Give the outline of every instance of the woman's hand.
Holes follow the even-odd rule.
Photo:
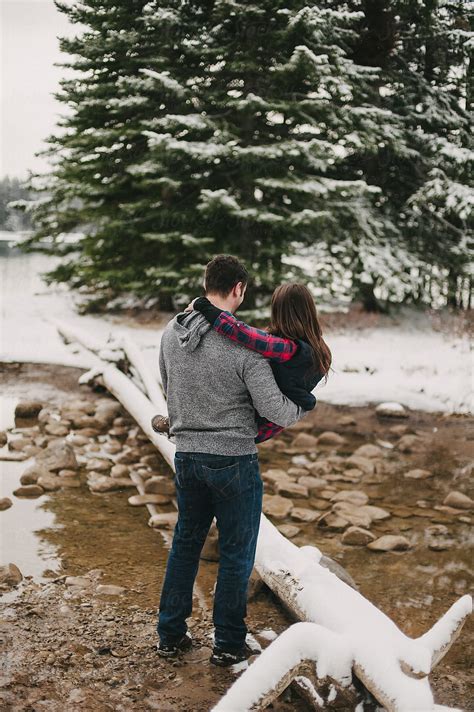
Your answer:
[[[195,298],[190,302],[184,311],[186,312],[190,312],[194,310],[194,302],[195,302],[197,298]]]

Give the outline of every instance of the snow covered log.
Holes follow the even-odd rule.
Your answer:
[[[443,709],[435,705],[427,676],[459,635],[464,621],[472,610],[472,598],[468,595],[461,597],[429,631],[417,639],[409,638],[383,613],[358,592],[320,564],[321,552],[314,546],[298,547],[282,535],[262,512],[255,562],[257,572],[295,618],[313,625],[307,628],[290,627],[287,637],[291,644],[284,647],[285,654],[280,655],[282,635],[265,649],[266,659],[275,661],[275,673],[271,680],[265,675],[260,688],[254,680],[256,661],[247,669],[230,689],[219,705],[232,693],[232,699],[239,699],[239,711],[264,709],[271,695],[301,676],[305,665],[316,664],[318,680],[324,673],[339,681],[347,679],[345,675],[340,675],[328,651],[337,650],[338,641],[343,641],[344,656],[339,658],[346,665],[350,661],[353,672],[388,712],[426,712]],[[151,419],[157,408],[132,381],[115,366],[102,361],[101,379],[106,388],[116,397],[134,418],[173,469],[175,447],[170,441],[154,432],[151,427]],[[305,631],[316,631],[327,644],[325,654],[314,640],[314,634]],[[249,682],[254,697],[240,701],[240,690],[244,690]],[[74,330],[67,328],[68,340],[74,340]],[[94,345],[94,353],[105,353]],[[145,373],[141,381],[147,382],[148,378]],[[270,684],[274,684],[273,693],[268,689]],[[96,355],[93,368],[98,368]],[[232,709],[217,706],[216,710]]]

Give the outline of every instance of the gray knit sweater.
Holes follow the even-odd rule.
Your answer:
[[[272,422],[287,427],[307,413],[291,401],[279,390],[269,363],[261,356],[213,331],[210,325],[199,312],[182,312],[172,319],[164,330],[160,348],[159,365],[168,405],[170,421],[170,435],[174,436],[177,450],[226,455],[243,455],[258,452],[254,440],[257,434],[255,411]]]

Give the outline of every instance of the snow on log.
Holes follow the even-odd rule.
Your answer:
[[[212,710],[212,712],[230,712],[250,710],[264,710],[273,702],[296,677],[310,673],[315,669],[317,679],[332,678],[343,687],[350,686],[352,679],[352,658],[348,652],[344,637],[334,633],[314,623],[301,622],[292,625],[285,631],[254,660],[244,674],[240,676],[224,696]]]
[[[296,677],[300,681],[305,665],[316,663],[318,679],[325,675],[344,681],[350,660],[355,674],[388,712],[432,712],[443,708],[435,705],[427,676],[458,636],[466,618],[472,610],[472,598],[467,595],[458,600],[430,631],[416,639],[409,638],[382,612],[368,600],[321,564],[321,552],[314,546],[297,546],[283,536],[262,512],[255,562],[256,570],[293,616],[309,624],[303,628],[293,626],[271,643],[260,658],[271,662],[271,667],[257,676],[261,663],[254,671],[257,659],[237,680],[220,703],[230,699],[247,700],[238,706],[239,712],[252,709],[260,709],[272,693],[269,688],[274,685],[273,692]],[[125,375],[115,366],[103,362],[101,377],[103,384],[125,407],[173,469],[175,446],[166,438],[155,433],[150,425],[157,406]],[[336,649],[343,651],[338,658],[340,669],[331,656]],[[142,370],[140,359],[133,355],[136,370]],[[74,340],[74,329],[67,328],[68,340]],[[148,374],[141,372],[143,384],[149,381]],[[294,631],[317,631],[317,637],[314,632],[295,635]],[[228,706],[214,708],[218,710],[232,709]]]

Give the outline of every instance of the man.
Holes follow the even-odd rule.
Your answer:
[[[245,642],[247,630],[245,623],[248,581],[253,568],[261,514],[263,487],[254,439],[257,433],[255,411],[278,425],[287,426],[299,419],[305,412],[282,394],[276,383],[269,363],[260,355],[226,339],[212,330],[205,318],[198,312],[185,312],[177,315],[167,326],[163,334],[160,350],[160,369],[169,409],[170,435],[174,437],[177,449],[175,458],[178,516],[161,595],[157,628],[160,640],[158,648],[159,655],[173,657],[193,644],[185,621],[192,611],[193,586],[198,569],[200,554],[214,516],[218,527],[220,559],[213,609],[214,643],[211,663],[224,666],[246,659],[252,652]],[[207,298],[218,307],[233,313],[243,301],[249,276],[244,266],[233,256],[218,255],[206,267],[204,284]]]

